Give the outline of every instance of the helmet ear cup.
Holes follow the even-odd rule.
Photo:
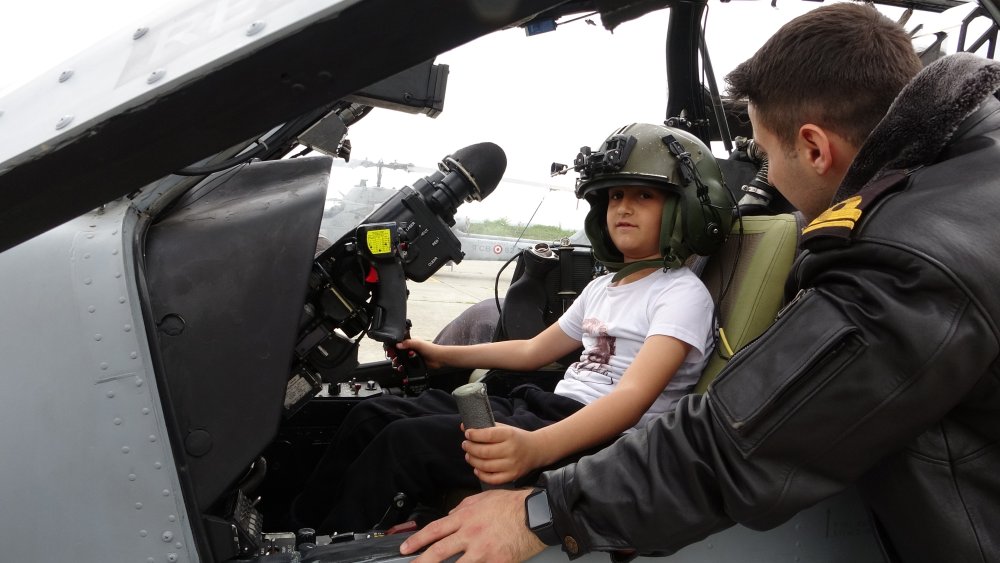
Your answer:
[[[624,263],[624,257],[611,240],[607,227],[607,217],[608,201],[607,190],[601,190],[589,194],[587,198],[590,208],[585,219],[585,232],[591,244],[592,251],[596,259],[610,268],[615,268],[614,264]]]

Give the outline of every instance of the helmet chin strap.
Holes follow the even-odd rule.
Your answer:
[[[617,282],[631,274],[644,269],[651,268],[661,268],[665,271],[669,269],[677,268],[681,265],[681,261],[674,256],[657,259],[642,260],[634,262],[626,263],[604,264],[608,269],[616,272],[612,278],[612,282]]]
[[[676,197],[671,197],[664,205],[664,209],[662,213],[660,229],[660,247],[663,254],[662,258],[642,260],[626,263],[620,262],[613,265],[604,263],[608,269],[616,272],[612,278],[612,282],[617,282],[634,272],[649,268],[662,268],[664,271],[681,267],[683,262],[676,254],[675,248],[684,248],[682,244],[681,221],[679,215],[681,211],[680,204]]]
[[[680,216],[682,210],[677,197],[673,196],[664,202],[664,208],[661,218],[659,247],[664,257],[624,263],[624,257],[611,241],[605,230],[599,226],[606,223],[607,203],[591,202],[591,208],[585,220],[585,231],[591,243],[594,255],[608,270],[615,273],[612,278],[612,282],[616,282],[637,271],[649,268],[675,269],[683,266],[683,260],[678,257],[676,249],[683,249],[682,222]]]

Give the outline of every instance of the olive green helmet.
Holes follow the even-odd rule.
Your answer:
[[[659,249],[663,260],[654,264],[668,268],[677,268],[692,254],[709,255],[717,251],[730,232],[735,201],[726,186],[719,166],[708,148],[696,137],[685,131],[656,124],[635,123],[621,128],[612,133],[596,152],[584,146],[575,159],[573,169],[580,173],[576,186],[577,198],[586,198],[591,207],[585,220],[585,231],[592,245],[595,257],[614,272],[624,268],[624,257],[613,244],[607,230],[608,188],[619,186],[652,186],[666,191],[669,196],[664,204],[660,233]]]

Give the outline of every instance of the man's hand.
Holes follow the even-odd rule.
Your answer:
[[[544,455],[547,450],[543,444],[538,444],[537,433],[498,423],[495,427],[479,429],[465,429],[466,440],[461,445],[466,454],[465,459],[474,468],[476,476],[485,483],[499,485],[511,482],[548,462]]]
[[[458,563],[502,563],[523,561],[542,551],[546,547],[526,526],[524,502],[531,489],[515,490],[490,490],[465,499],[447,516],[431,523],[406,540],[400,547],[401,555],[409,555],[428,545],[428,549],[412,563],[435,563],[461,553]]]

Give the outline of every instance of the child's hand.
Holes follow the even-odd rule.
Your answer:
[[[472,466],[478,478],[485,483],[498,485],[510,482],[547,463],[542,456],[543,450],[537,442],[537,435],[529,431],[499,423],[495,427],[479,429],[469,429],[465,431],[466,440],[462,444],[466,460]]]
[[[443,347],[432,343],[417,339],[411,338],[397,343],[396,348],[403,351],[402,354],[406,354],[410,351],[417,353],[422,357],[426,366],[432,369],[440,368],[445,366]]]

